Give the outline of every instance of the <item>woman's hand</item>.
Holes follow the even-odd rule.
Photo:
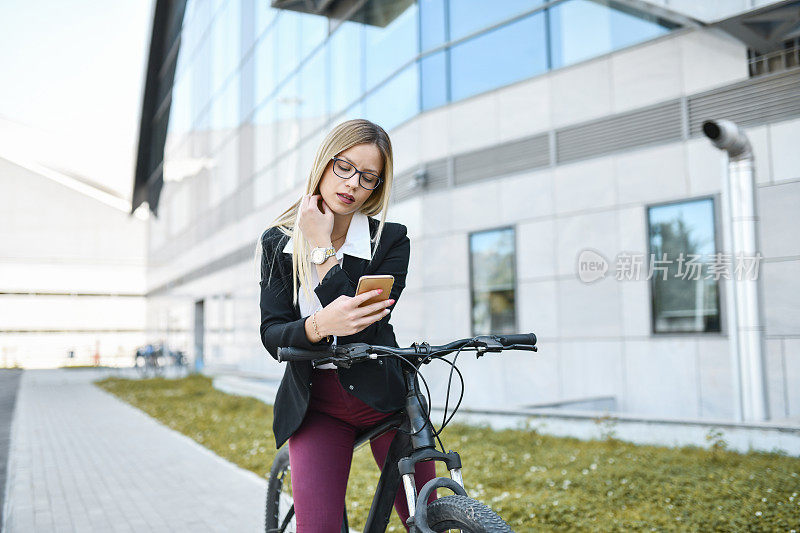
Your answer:
[[[395,300],[390,299],[362,307],[358,305],[382,293],[382,289],[377,289],[352,297],[342,295],[321,310],[317,312],[317,321],[321,335],[349,336],[359,332],[389,314],[388,307],[394,304]]]
[[[321,195],[304,195],[300,202],[298,214],[298,226],[306,240],[310,243],[312,247],[326,247],[331,246],[331,234],[333,229],[334,219],[333,212],[326,203],[322,200],[322,212],[318,206],[321,199]]]

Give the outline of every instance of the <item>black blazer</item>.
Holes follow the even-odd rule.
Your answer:
[[[260,297],[261,318],[260,333],[263,344],[272,357],[277,359],[277,348],[291,346],[306,348],[331,344],[324,339],[313,345],[307,338],[299,306],[293,303],[292,255],[281,252],[289,238],[276,228],[270,228],[262,234],[261,290]],[[368,274],[391,274],[395,280],[389,296],[396,301],[390,308],[395,306],[405,285],[409,261],[410,244],[405,225],[386,222],[378,245],[372,242],[373,257],[372,262],[345,254],[342,265],[334,265],[314,290],[324,308],[341,295],[354,296],[360,276]],[[365,362],[346,369],[338,369],[339,379],[344,388],[376,410],[389,413],[401,409],[404,405],[405,388],[399,362],[391,358]],[[299,428],[305,415],[310,396],[312,366],[310,362],[288,362],[275,400],[273,430],[278,448]],[[338,337],[337,344],[360,342],[392,346],[398,346],[390,321],[391,313],[354,335]],[[368,218],[371,237],[375,236],[379,222],[372,218]]]

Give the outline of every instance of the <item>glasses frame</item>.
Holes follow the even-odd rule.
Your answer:
[[[341,179],[350,179],[353,175],[358,174],[359,176],[359,186],[367,190],[375,190],[380,186],[383,180],[382,178],[373,172],[367,171],[359,171],[354,164],[344,159],[335,156],[330,159],[334,162],[332,170],[334,174]],[[353,172],[347,177],[343,177],[336,172],[336,162],[338,161],[345,163],[353,168]],[[368,174],[371,176],[375,176],[377,180],[375,187],[371,188],[365,187],[362,181],[363,174]]]

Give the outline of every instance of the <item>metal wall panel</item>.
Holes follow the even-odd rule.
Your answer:
[[[569,162],[603,155],[635,147],[671,142],[682,139],[682,126],[680,100],[674,100],[646,108],[602,118],[591,122],[556,130],[556,151],[557,163]]]
[[[702,122],[711,119],[725,119],[733,121],[742,126],[751,126],[786,119],[800,114],[800,69],[787,72],[753,79],[688,97],[689,115],[689,130],[691,136],[702,135]]]

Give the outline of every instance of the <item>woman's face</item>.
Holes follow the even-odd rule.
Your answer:
[[[338,215],[348,215],[358,211],[374,191],[368,190],[359,185],[360,174],[354,173],[350,178],[344,179],[335,174],[333,168],[334,161],[330,160],[327,165],[320,182],[319,189],[325,203]],[[381,177],[383,166],[383,158],[378,148],[373,144],[357,144],[339,153],[336,157],[348,162],[359,171],[371,172]]]

